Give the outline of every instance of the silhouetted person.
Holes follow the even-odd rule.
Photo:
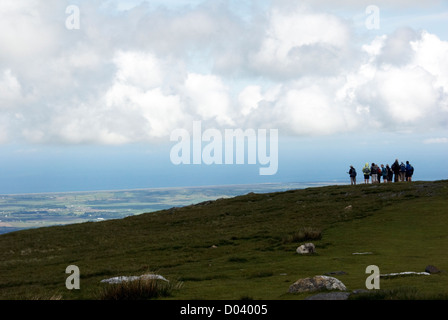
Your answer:
[[[393,179],[393,172],[389,165],[387,163],[386,168],[386,169],[388,173],[388,177],[387,179],[389,183],[391,183]]]
[[[406,161],[406,171],[405,175],[406,177],[406,181],[412,181],[412,177],[414,170],[413,166],[408,162],[410,161]]]
[[[372,163],[372,165],[370,169],[371,170],[372,184],[377,183],[378,183],[378,166],[374,163]]]
[[[398,160],[397,158],[393,164],[392,164],[391,168],[393,172],[394,176],[394,182],[398,182],[399,180],[400,165],[399,164]]]
[[[348,173],[350,176],[351,185],[356,185],[356,176],[357,174],[355,168],[351,165]]]
[[[369,182],[371,171],[369,165],[369,163],[366,163],[362,170],[362,171],[364,175],[364,183],[366,184],[370,183]]]
[[[401,161],[400,168],[399,177],[399,181],[405,181],[406,169],[406,165],[402,162]]]

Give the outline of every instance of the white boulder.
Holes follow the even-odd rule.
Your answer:
[[[154,279],[159,280],[168,281],[167,279],[160,275],[154,274],[144,274],[146,275],[136,276],[120,276],[101,280],[102,283],[118,284],[119,283],[132,281],[139,280],[143,280]]]
[[[314,253],[315,251],[315,247],[313,243],[305,243],[297,248],[296,251],[297,253],[302,254]]]

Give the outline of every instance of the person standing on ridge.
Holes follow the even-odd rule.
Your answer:
[[[351,165],[348,173],[350,176],[351,185],[356,185],[356,176],[357,174],[355,168]]]
[[[393,172],[389,165],[387,163],[386,167],[387,173],[388,171],[388,175],[387,179],[389,183],[391,183],[393,179]]]
[[[370,169],[371,170],[372,184],[377,183],[378,183],[378,166],[374,163],[372,163],[372,165]]]
[[[371,172],[369,165],[369,163],[366,163],[362,170],[362,171],[364,175],[364,183],[367,184],[369,183],[369,180]]]
[[[392,164],[391,168],[394,174],[394,182],[398,182],[399,180],[400,165],[399,164],[398,160],[397,158],[393,164]]]
[[[382,171],[382,169],[385,169],[380,167],[381,166],[376,165],[377,169],[377,182],[380,183],[381,183]]]
[[[406,166],[402,161],[400,165],[399,177],[399,181],[405,181],[406,170]]]
[[[388,181],[388,166],[384,167],[384,166],[385,165],[381,164],[381,169],[383,181],[385,183],[389,182]]]
[[[412,181],[412,177],[414,170],[413,166],[408,162],[410,161],[406,161],[406,174],[405,172],[406,177],[406,181],[412,182],[410,181]]]

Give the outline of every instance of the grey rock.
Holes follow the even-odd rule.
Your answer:
[[[310,292],[324,290],[337,290],[346,291],[346,286],[339,280],[333,277],[322,275],[311,277],[298,280],[290,286],[288,292],[291,293],[295,293]]]
[[[428,265],[427,267],[426,265],[425,272],[432,274],[436,273],[440,273],[441,271],[436,267],[432,265]]]
[[[356,289],[352,291],[352,294],[366,294],[371,292],[371,290],[363,289]]]

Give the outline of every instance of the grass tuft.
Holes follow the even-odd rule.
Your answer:
[[[182,283],[171,284],[171,283],[163,280],[153,279],[141,279],[143,278],[131,281],[126,281],[116,284],[107,284],[100,292],[98,299],[101,300],[147,300],[162,297],[166,297],[171,296],[173,290],[181,289]]]
[[[284,237],[283,239],[283,243],[291,243],[307,241],[316,240],[321,240],[322,238],[322,231],[318,229],[310,227],[306,227],[302,228],[298,231]]]

